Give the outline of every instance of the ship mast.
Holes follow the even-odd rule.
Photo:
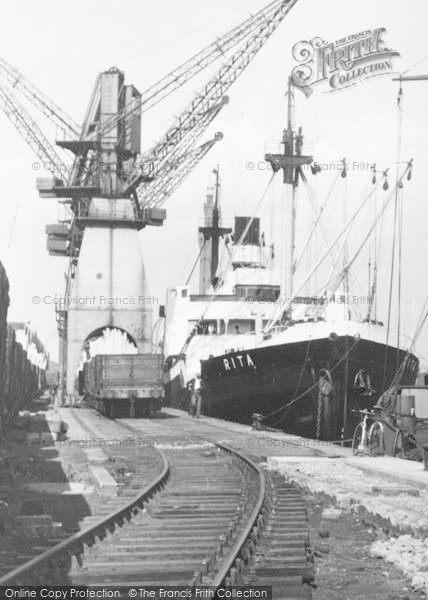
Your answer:
[[[219,190],[220,186],[219,173],[219,167],[217,164],[217,168],[214,170],[215,178],[215,198],[214,203],[212,223],[213,231],[218,233],[212,236],[211,261],[211,282],[214,287],[216,283],[216,275],[218,266],[219,250],[219,203]]]
[[[214,288],[217,284],[217,272],[219,260],[219,239],[232,232],[232,229],[227,227],[222,227],[220,224],[220,182],[219,165],[217,165],[216,169],[212,170],[215,176],[214,203],[212,213],[211,223],[199,228],[199,233],[203,234],[204,243],[211,239],[210,273],[210,278],[211,284]]]
[[[294,97],[291,77],[289,77],[287,95],[288,99],[287,108],[287,127],[283,132],[283,154],[265,154],[265,160],[270,163],[274,172],[282,170],[283,174],[283,182],[281,198],[284,228],[282,228],[283,242],[283,251],[281,259],[280,299],[284,306],[293,296],[294,257],[295,237],[296,203],[296,191],[302,167],[306,164],[310,164],[313,160],[311,156],[306,156],[301,154],[303,142],[302,130],[300,127],[297,133],[294,132],[293,113]],[[291,303],[288,313],[284,316],[286,320],[292,320]]]

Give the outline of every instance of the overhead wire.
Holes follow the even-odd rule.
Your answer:
[[[415,331],[410,344],[406,351],[405,355],[396,371],[389,387],[385,394],[394,389],[395,386],[397,386],[401,378],[404,369],[407,363],[407,359],[414,350],[417,341],[420,335],[427,320],[428,316],[428,295],[427,295],[423,306],[421,312]]]
[[[293,297],[287,300],[284,307],[280,307],[277,305],[271,318],[265,329],[267,333],[273,326],[289,308],[291,304],[305,286],[308,279],[311,279],[314,274],[329,255],[331,251],[341,239],[356,219],[372,196],[374,192],[377,188],[380,182],[379,180],[374,186],[372,190],[351,217],[341,231],[323,254],[304,281],[293,295]],[[278,308],[281,308],[281,313],[279,317],[277,316]]]
[[[391,320],[393,293],[393,288],[395,271],[396,253],[397,233],[400,228],[398,224],[399,216],[399,202],[400,198],[398,181],[402,136],[402,125],[403,113],[402,109],[403,97],[402,85],[400,87],[397,100],[397,137],[396,160],[396,176],[395,197],[394,208],[393,231],[389,288],[388,307],[387,322],[386,339],[384,353],[383,378],[383,387],[385,387],[388,358],[389,340]],[[400,289],[401,285],[401,277],[399,272],[398,291],[398,299],[399,303],[398,310],[400,319],[401,306],[401,293]],[[401,248],[399,248],[399,262],[398,269],[401,270]],[[398,350],[400,346],[400,340],[398,337]],[[400,247],[402,242],[398,241]],[[400,328],[398,326],[398,333]],[[398,236],[401,234],[398,232]]]
[[[395,197],[395,188],[384,202],[374,221],[366,234],[357,250],[354,254],[352,258],[348,263],[348,268],[350,268],[355,261],[358,256],[370,237],[380,219],[393,198]],[[408,165],[401,175],[397,183],[396,187],[398,187],[402,180],[412,167],[412,161],[409,161]],[[340,285],[343,278],[343,273],[342,271],[341,279],[337,282],[337,286]]]
[[[338,173],[331,186],[327,194],[326,198],[324,202],[319,208],[318,214],[313,224],[310,232],[300,252],[299,256],[295,262],[294,270],[296,270],[300,263],[308,246],[309,245],[321,219],[334,190],[335,187],[340,176],[340,173]],[[316,210],[314,206],[314,197],[313,192],[306,178],[303,181],[307,188],[312,206]]]
[[[338,275],[340,277],[343,272],[343,267],[335,278],[334,273],[334,269],[331,270],[329,278],[328,277],[327,282],[317,293],[317,295],[324,293],[328,290],[333,286],[334,287]],[[362,292],[360,284],[358,280],[348,266],[348,276],[350,280],[353,287],[358,288]],[[339,256],[343,255],[343,247],[352,230],[352,227],[350,227],[341,248],[338,249],[337,254]],[[352,304],[358,320],[361,321],[362,319],[358,304]],[[366,194],[371,180],[368,180],[363,193],[363,199]],[[338,286],[336,286],[334,290],[335,292]],[[338,261],[338,258],[335,260]],[[363,296],[363,293],[360,295]]]
[[[207,239],[206,241],[206,238],[201,246],[201,247],[197,257],[193,265],[185,285],[189,285],[189,283],[193,274],[194,271],[199,261],[201,255],[205,247]]]
[[[353,227],[350,227],[344,241],[342,245],[342,249],[338,248],[337,252],[333,247],[332,252],[332,267],[325,289],[327,289],[333,276],[335,271],[339,269],[338,264],[340,255],[344,255],[344,248]],[[349,279],[351,279],[352,283],[359,287],[359,284],[357,280],[354,276],[350,270],[348,274]],[[320,228],[324,238],[327,244],[329,244],[328,237],[324,227],[320,223]],[[361,316],[358,305],[353,305],[359,321],[361,318]],[[363,199],[366,194],[371,180],[368,180],[365,188],[363,194]],[[310,191],[312,196],[313,196],[312,190],[308,182],[305,182]],[[335,182],[340,177],[340,173],[338,173]],[[333,192],[333,186],[330,191]],[[339,275],[342,271],[340,268]],[[315,200],[313,197],[313,203]]]
[[[129,58],[123,60],[121,64],[125,64],[157,51],[174,43],[184,38],[188,39],[189,35],[203,30],[222,20],[223,22],[225,18],[235,14],[242,10],[244,6],[248,11],[248,1],[242,4],[242,6],[238,7],[227,13],[223,13],[219,18],[211,19],[205,21],[199,25],[176,36],[162,43],[143,49],[143,51]],[[255,5],[252,10],[258,10],[258,7],[264,3],[259,0],[251,2]]]
[[[417,66],[422,63],[426,60],[428,59],[428,55],[427,55],[418,61],[413,65],[401,73],[401,75],[404,75]]]

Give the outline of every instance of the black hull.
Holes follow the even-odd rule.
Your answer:
[[[164,383],[164,388],[165,398],[164,402],[165,406],[170,407],[186,410],[188,410],[190,401],[190,395],[187,390],[183,386],[182,379],[178,376],[174,376],[176,377],[170,378]]]
[[[231,353],[201,361],[204,385],[202,411],[208,415],[246,423],[250,423],[252,414],[256,412],[265,415],[273,414],[265,420],[266,425],[279,427],[290,433],[329,440],[349,439],[359,417],[351,411],[356,408],[370,408],[376,403],[378,396],[390,386],[399,364],[405,361],[400,383],[406,385],[414,384],[418,369],[418,360],[412,355],[406,355],[405,351],[389,346],[386,353],[385,345],[370,340],[358,339],[348,336],[337,336],[333,339],[323,339],[290,343]],[[330,394],[321,396],[318,383],[320,374],[327,370],[331,376],[332,385]],[[369,373],[370,385],[365,387],[354,380],[361,369]],[[293,400],[293,404],[285,411],[284,406]]]

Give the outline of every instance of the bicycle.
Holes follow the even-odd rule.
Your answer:
[[[362,454],[366,454],[367,450],[370,456],[380,456],[384,454],[384,427],[381,421],[377,420],[375,411],[370,411],[367,409],[362,410],[353,410],[353,412],[363,415],[363,419],[355,428],[352,441],[352,449],[354,455]],[[373,423],[368,428],[368,423],[369,419],[373,419]]]

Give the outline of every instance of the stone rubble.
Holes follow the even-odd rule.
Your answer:
[[[398,537],[393,537],[386,540],[378,540],[373,543],[370,549],[370,554],[375,558],[381,558],[393,564],[405,574],[411,580],[411,584],[413,588],[422,592],[428,593],[428,539],[422,540],[409,535],[402,535]]]
[[[362,509],[367,513],[375,516],[382,527],[391,529],[398,534],[410,534],[416,537],[428,537],[428,491],[419,490],[419,495],[411,495],[405,492],[394,495],[373,492],[373,488],[383,489],[396,488],[396,484],[386,482],[382,478],[368,475],[359,469],[344,463],[342,459],[323,459],[312,461],[296,463],[280,462],[271,457],[268,461],[268,468],[283,473],[286,477],[312,492],[328,496],[336,502],[338,508],[345,510],[351,508],[355,510]]]
[[[411,580],[412,587],[422,593],[428,593],[428,491],[420,490],[412,494],[407,490],[400,490],[396,484],[387,482],[380,477],[371,476],[339,459],[328,459],[296,463],[276,461],[272,457],[268,462],[268,469],[281,472],[286,478],[312,493],[326,497],[335,503],[335,508],[324,510],[323,519],[335,519],[337,508],[344,512],[355,511],[363,520],[384,530],[391,537],[379,539],[371,544],[370,553],[372,557],[385,560],[393,564]]]

